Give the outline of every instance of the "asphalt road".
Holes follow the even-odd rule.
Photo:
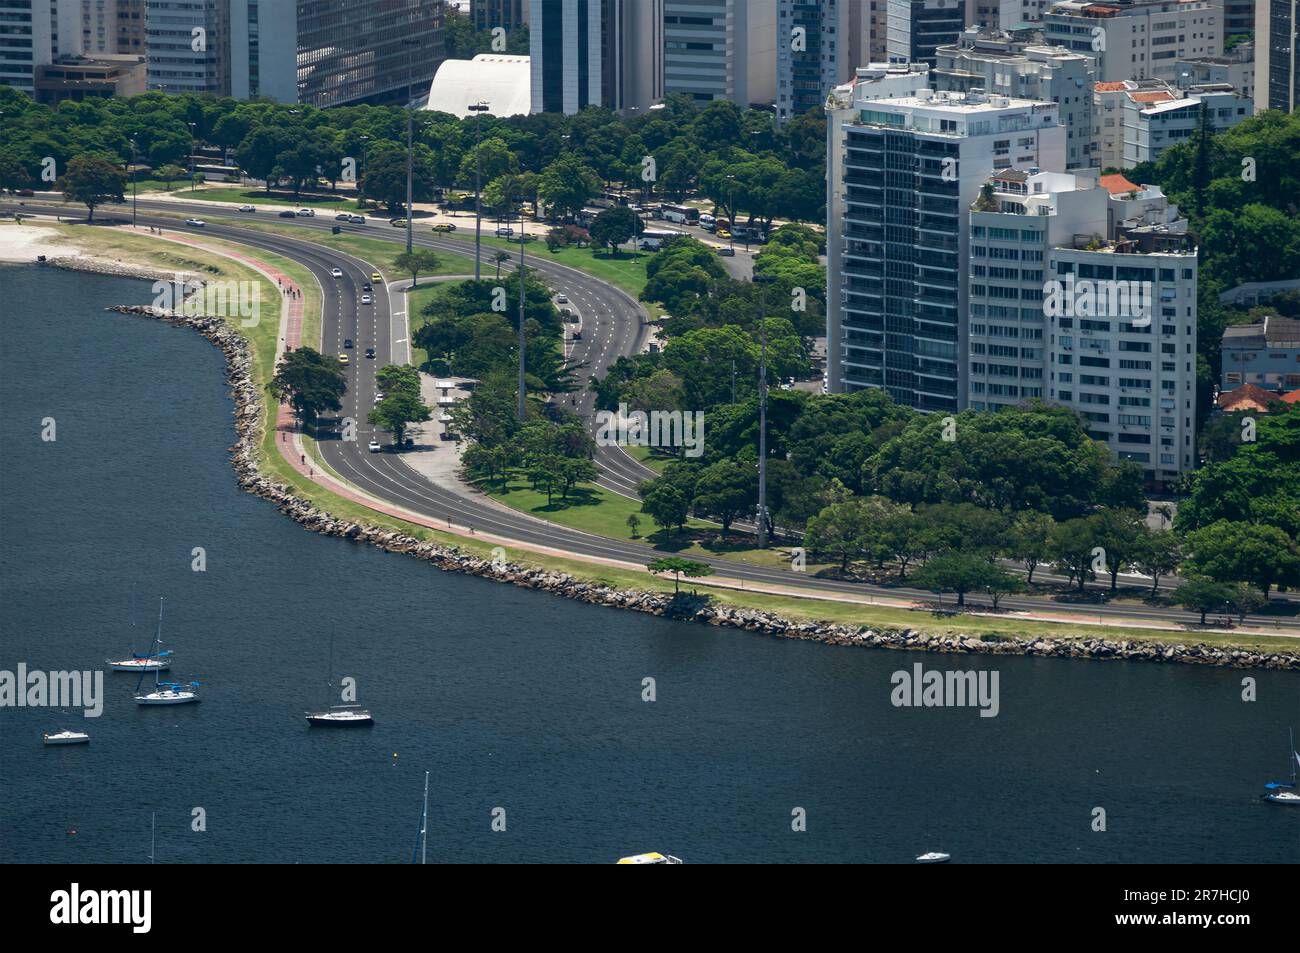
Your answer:
[[[322,347],[341,354],[346,337],[355,341],[347,368],[348,393],[343,414],[357,421],[357,440],[318,438],[323,459],[340,476],[369,493],[436,520],[446,520],[511,539],[589,556],[642,564],[655,554],[648,547],[578,531],[510,510],[468,490],[436,486],[406,464],[398,451],[372,453],[366,448],[373,429],[364,420],[373,403],[377,367],[409,359],[406,316],[394,308],[384,283],[371,281],[372,264],[314,242],[242,227],[247,218],[237,212],[203,206],[196,214],[209,223],[202,229],[183,226],[178,219],[149,213],[184,211],[176,202],[140,202],[139,224],[235,241],[295,260],[311,271],[323,290]],[[640,345],[645,316],[640,306],[621,290],[541,257],[527,260],[556,291],[564,291],[582,317],[585,335],[577,354],[588,362],[590,373],[599,373],[619,355],[633,353]],[[933,592],[882,587],[810,576],[785,568],[756,566],[715,557],[693,557],[709,564],[719,576],[822,592],[935,601]],[[1080,622],[1108,616],[1181,623],[1195,621],[1192,613],[1142,605],[1089,605],[1086,609],[1032,597],[1005,597],[1000,603],[1005,609],[1076,612]],[[616,448],[602,448],[597,461],[607,469],[602,482],[630,490],[648,471]],[[464,238],[426,233],[414,239],[422,247],[473,256],[473,233]],[[381,225],[341,226],[344,231],[392,241],[404,241],[404,232]],[[275,223],[328,231],[336,222],[323,218],[275,219]],[[28,200],[22,211],[44,214],[67,214],[68,207]],[[1280,631],[1300,634],[1300,619],[1282,619],[1277,622]],[[594,398],[588,390],[577,400],[577,410],[590,415]],[[360,305],[361,288],[368,282],[374,285],[374,305]],[[973,595],[966,600],[973,608],[988,604]],[[376,360],[363,358],[366,347],[376,347]],[[495,268],[484,261],[484,275],[495,275]],[[340,280],[330,276],[336,266],[344,273]],[[11,201],[0,208],[19,210]]]

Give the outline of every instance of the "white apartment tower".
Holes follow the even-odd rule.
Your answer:
[[[1186,224],[1158,188],[1133,185],[1121,177],[1009,169],[991,176],[970,212],[968,404],[974,409],[991,410],[1037,399],[1069,407],[1081,415],[1092,438],[1106,443],[1118,458],[1141,464],[1150,483],[1167,486],[1194,467],[1196,400],[1196,251],[1187,237]]]
[[[1065,160],[1065,133],[1056,104],[973,93],[938,93],[915,84],[926,81],[924,72],[886,73],[873,79],[860,69],[856,86],[838,88],[828,103],[828,381],[833,393],[879,386],[904,405],[927,411],[955,412],[965,405],[967,270],[969,257],[968,208],[991,173],[1015,165],[1063,168]],[[894,98],[876,98],[879,89],[911,85],[912,89]]]
[[[1157,78],[1173,81],[1177,74],[1176,60],[1195,57],[1219,56],[1223,53],[1224,15],[1220,0],[1112,0],[1104,4],[1078,0],[1063,0],[1052,5],[1042,16],[1044,37],[1048,43],[1065,47],[1097,60],[1097,81],[1121,81],[1131,79]]]
[[[663,64],[665,94],[684,94],[699,104],[715,100],[730,100],[742,106],[771,103],[776,99],[777,45],[777,0],[663,0]]]

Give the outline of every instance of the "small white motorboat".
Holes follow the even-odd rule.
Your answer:
[[[928,852],[916,857],[916,862],[929,864],[942,863],[948,862],[951,858],[950,854],[942,852]]]
[[[88,743],[90,739],[87,733],[67,730],[55,733],[45,732],[43,736],[44,745],[64,745]]]
[[[373,725],[373,719],[369,711],[359,706],[353,705],[332,706],[328,711],[305,712],[306,720],[312,725],[339,727],[360,727]]]
[[[656,851],[621,858],[615,863],[636,865],[643,864],[683,864],[682,860],[672,855],[666,855]]]

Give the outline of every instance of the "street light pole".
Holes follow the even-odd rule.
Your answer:
[[[475,155],[475,213],[476,217],[475,232],[475,281],[481,280],[481,134],[481,114],[489,109],[489,105],[481,101],[467,107],[474,115],[474,121],[476,134]]]
[[[190,130],[190,143],[189,170],[192,195],[195,191],[195,159],[194,154],[195,144],[195,123],[191,122],[187,124]]]
[[[412,49],[408,53],[407,113],[407,156],[406,179],[406,251],[409,255],[413,249],[413,124],[412,97],[413,75],[413,48],[419,43],[415,39],[405,39],[402,43]]]
[[[765,288],[760,293],[760,331],[761,349],[759,383],[759,410],[760,414],[759,457],[758,516],[758,549],[765,549],[767,544],[766,494],[766,421],[767,399],[766,336],[764,316],[765,308]]]
[[[136,186],[138,175],[136,169],[132,168],[131,172],[132,188],[132,223],[133,231],[137,226],[137,186]],[[130,141],[132,149],[132,167],[136,166],[137,162],[137,146],[136,141],[133,137]]]
[[[518,336],[519,363],[518,370],[518,399],[517,416],[521,425],[526,419],[526,387],[525,378],[526,368],[525,339],[525,306],[526,302],[525,289],[525,237],[522,214],[520,218],[521,227],[520,231],[519,294],[520,298]]]

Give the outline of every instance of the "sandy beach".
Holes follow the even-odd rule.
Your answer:
[[[50,258],[76,256],[80,252],[53,228],[27,224],[21,225],[11,221],[0,221],[0,262],[33,262],[40,254]]]

